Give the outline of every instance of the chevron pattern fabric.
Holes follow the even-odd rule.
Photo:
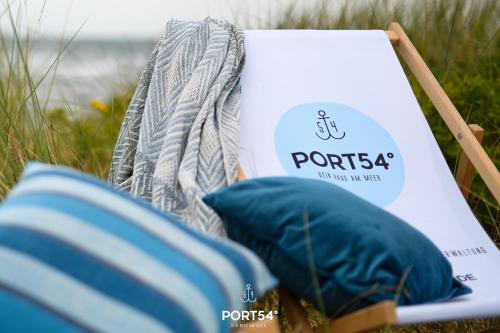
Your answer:
[[[155,48],[138,84],[135,94],[126,114],[114,152],[108,181],[118,188],[150,202],[158,209],[169,212],[196,229],[215,235],[226,235],[218,216],[204,204],[201,198],[206,194],[233,183],[236,177],[239,140],[239,102],[240,92],[239,79],[244,57],[243,34],[240,28],[227,22],[208,18],[200,22],[193,22],[174,20],[167,22],[165,33]]]

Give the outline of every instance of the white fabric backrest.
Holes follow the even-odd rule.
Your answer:
[[[384,31],[371,31],[253,30],[245,32],[246,62],[242,75],[240,163],[247,177],[289,175],[323,179],[344,187],[400,217],[427,235],[443,252],[453,265],[455,275],[474,290],[473,294],[444,303],[397,308],[400,323],[409,323],[500,315],[500,289],[497,282],[500,277],[500,252],[481,227],[462,196],[446,163],[413,93],[395,52]]]

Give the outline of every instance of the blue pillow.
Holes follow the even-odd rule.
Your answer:
[[[206,196],[203,200],[219,214],[230,237],[255,251],[266,263],[270,269],[291,292],[317,305],[331,315],[350,312],[365,306],[385,300],[393,300],[399,294],[398,304],[404,305],[443,301],[452,297],[471,293],[470,289],[452,277],[452,267],[435,245],[423,234],[393,215],[341,188],[323,181],[288,177],[276,177],[247,180]],[[397,293],[400,281],[405,282],[401,294]]]
[[[68,169],[52,167],[40,164],[30,164],[19,183],[0,207],[0,332],[81,332],[86,331],[117,332],[228,332],[231,328],[231,311],[241,311],[250,303],[240,297],[243,291],[251,291],[253,300],[275,285],[276,281],[259,258],[240,245],[228,240],[211,238],[189,229],[173,218],[126,194],[118,192],[106,184]]]

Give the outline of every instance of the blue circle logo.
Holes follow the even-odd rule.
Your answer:
[[[371,202],[380,206],[386,206],[398,197],[402,189],[404,181],[404,165],[399,149],[387,131],[369,117],[358,111],[345,105],[333,103],[312,103],[294,106],[283,115],[276,128],[275,135],[275,148],[282,165],[288,174],[292,176],[320,179],[336,184]]]

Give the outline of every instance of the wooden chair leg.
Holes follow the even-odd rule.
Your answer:
[[[495,198],[497,202],[500,202],[500,174],[495,165],[478,142],[457,110],[412,43],[398,22],[394,22],[389,25],[389,29],[395,32],[399,37],[399,41],[395,49],[399,51],[399,55],[403,58],[419,83],[422,88],[429,98],[445,123],[459,143],[462,148],[470,158],[476,169]]]
[[[306,333],[315,333],[309,324],[307,315],[304,310],[299,301],[296,297],[291,295],[287,290],[280,286],[278,289],[279,298],[284,307],[288,317],[294,327],[295,332]]]
[[[332,333],[336,332],[349,333],[355,333],[368,332],[396,324],[397,323],[396,308],[394,301],[384,301],[369,307],[364,308],[360,310],[330,321],[316,330],[316,333]]]
[[[358,333],[367,332],[393,325],[397,323],[396,306],[394,301],[385,301],[362,309],[338,318],[329,321],[315,330],[313,330],[309,324],[307,316],[298,299],[290,294],[283,288],[279,288],[278,292],[280,297],[280,301],[285,307],[286,312],[295,328],[296,332],[307,333],[334,333],[338,332],[347,333]]]
[[[472,163],[467,155],[464,151],[461,151],[459,162],[456,173],[456,181],[462,193],[466,200],[468,199],[471,189],[472,182],[475,169]],[[484,130],[480,126],[476,124],[470,124],[469,127],[474,136],[478,141],[481,144],[483,139],[484,134]]]

